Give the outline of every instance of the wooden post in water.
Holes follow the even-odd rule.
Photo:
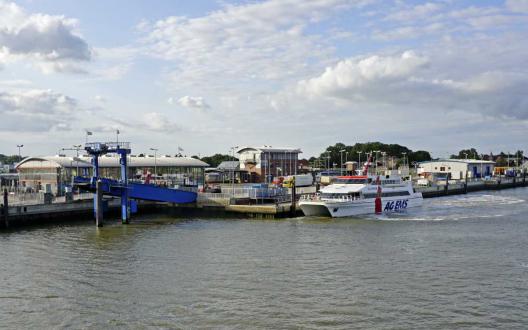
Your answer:
[[[464,189],[464,193],[467,194],[468,190],[468,172],[466,169]]]
[[[296,183],[295,176],[293,176],[292,179],[292,197],[290,212],[292,216],[295,214],[296,210]]]
[[[2,221],[4,228],[8,228],[9,226],[9,222],[8,218],[9,214],[8,213],[9,209],[8,200],[8,194],[7,189],[4,189],[3,196],[3,203],[2,212],[2,217],[0,220]]]
[[[104,222],[103,221],[103,200],[102,188],[102,184],[101,180],[97,180],[96,183],[96,192],[95,196],[96,200],[94,204],[96,207],[95,213],[96,217],[96,226],[98,227],[102,227]]]

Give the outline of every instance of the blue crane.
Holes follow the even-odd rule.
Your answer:
[[[107,195],[121,198],[121,217],[123,225],[129,223],[131,210],[134,212],[137,207],[136,200],[143,200],[175,203],[179,204],[196,202],[197,197],[197,193],[183,190],[160,187],[153,184],[144,183],[130,183],[128,179],[127,168],[127,156],[131,151],[129,142],[94,142],[85,144],[85,150],[92,156],[93,174],[91,178],[76,176],[73,182],[82,189],[96,192],[94,195],[94,210],[97,219],[97,213],[101,208],[101,201],[102,195]],[[120,179],[118,180],[100,177],[99,164],[99,157],[109,153],[114,153],[119,155],[120,172]],[[98,226],[103,223],[98,221]]]

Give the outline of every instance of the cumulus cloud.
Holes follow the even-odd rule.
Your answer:
[[[313,65],[328,57],[330,53],[328,47],[321,47],[322,40],[316,36],[305,34],[305,29],[310,25],[322,20],[330,14],[344,8],[365,3],[365,1],[319,0],[301,2],[293,0],[273,0],[239,5],[230,5],[201,17],[192,18],[184,17],[169,17],[149,25],[146,21],[141,21],[141,29],[148,32],[144,41],[151,55],[173,62],[178,66],[168,77],[178,86],[187,85],[191,82],[204,88],[217,87],[219,77],[229,81],[230,85],[284,80],[295,76],[300,72],[305,72],[310,68],[309,63]]]
[[[401,55],[383,56],[375,55],[362,58],[357,58],[341,61],[334,66],[326,69],[324,73],[311,79],[300,81],[296,88],[297,97],[306,98],[317,101],[328,100],[345,107],[353,105],[357,108],[377,105],[391,108],[396,113],[412,112],[417,109],[433,109],[444,112],[459,111],[490,116],[524,120],[528,120],[528,96],[524,92],[528,87],[528,76],[522,73],[503,71],[485,71],[477,74],[465,73],[461,78],[438,78],[446,74],[440,63],[436,63],[430,56],[421,56],[411,51],[405,51]],[[279,97],[271,102],[271,106],[277,108],[287,106],[289,101]],[[451,76],[457,76],[452,71]]]
[[[2,119],[0,122],[0,129],[8,131],[38,131],[63,130],[68,128],[71,120],[76,114],[78,110],[78,102],[74,99],[65,95],[49,90],[44,90],[33,89],[29,90],[0,92],[0,116]]]
[[[16,4],[0,0],[0,61],[5,63],[18,60],[31,59],[44,72],[84,72],[79,63],[90,61],[92,54],[91,49],[77,30],[78,21],[62,16],[54,16],[42,14],[29,14]]]
[[[528,13],[528,0],[507,0],[506,3],[506,7],[510,9],[511,11],[523,13]]]
[[[408,21],[412,20],[413,21],[430,17],[433,14],[438,12],[443,6],[442,4],[428,2],[428,3],[417,5],[412,7],[408,7],[404,9],[399,9],[393,12],[388,14],[385,18],[387,20],[404,21]]]
[[[143,122],[142,127],[148,130],[152,131],[169,133],[174,132],[181,131],[181,127],[180,127],[166,116],[164,114],[157,112],[150,112],[143,115]]]
[[[399,84],[403,81],[408,80],[418,70],[428,64],[428,59],[418,55],[412,51],[407,51],[397,56],[384,56],[374,55],[369,57],[349,59],[341,61],[334,66],[326,69],[324,73],[317,77],[307,80],[303,80],[298,83],[297,89],[298,93],[311,97],[321,96],[328,97],[340,97],[353,99],[360,98],[364,98],[364,93],[373,89],[382,88],[388,84]]]
[[[205,110],[210,108],[210,107],[205,101],[203,97],[184,96],[176,100],[176,99],[172,98],[172,97],[168,99],[168,103],[170,104],[174,104],[176,103],[183,107],[190,109]]]

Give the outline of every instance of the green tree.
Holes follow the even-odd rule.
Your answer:
[[[357,143],[351,146],[348,146],[342,143],[336,143],[335,145],[327,147],[325,151],[321,153],[318,159],[324,168],[329,163],[331,168],[335,162],[338,168],[341,161],[341,150],[344,150],[342,154],[343,158],[343,162],[346,160],[358,161],[360,155],[362,163],[367,160],[367,154],[377,151],[379,151],[378,156],[380,160],[384,152],[387,160],[389,157],[400,158],[405,152],[410,161],[415,161],[430,160],[431,158],[430,154],[426,151],[417,151],[415,156],[409,148],[396,144],[386,144],[379,142],[367,142],[365,143]]]
[[[409,154],[409,159],[410,163],[414,162],[418,162],[429,161],[432,159],[430,154],[428,151],[418,150],[420,151],[411,152],[410,156]]]
[[[479,159],[480,155],[476,149],[475,148],[472,148],[468,149],[461,149],[457,155],[451,155],[450,159]]]
[[[17,155],[13,155],[9,156],[2,154],[0,154],[0,163],[5,164],[14,164],[20,162],[24,157],[25,156],[20,157]]]
[[[233,156],[222,154],[218,154],[218,153],[211,156],[206,156],[201,158],[201,160],[208,164],[212,167],[217,167],[221,162],[226,161],[234,161],[239,159],[233,157]]]

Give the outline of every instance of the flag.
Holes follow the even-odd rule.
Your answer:
[[[179,145],[178,147],[178,151],[184,151],[184,149],[182,149]]]
[[[116,129],[116,134],[120,134],[120,133],[119,129]]]
[[[90,131],[86,131],[86,135],[92,135],[94,134]]]

